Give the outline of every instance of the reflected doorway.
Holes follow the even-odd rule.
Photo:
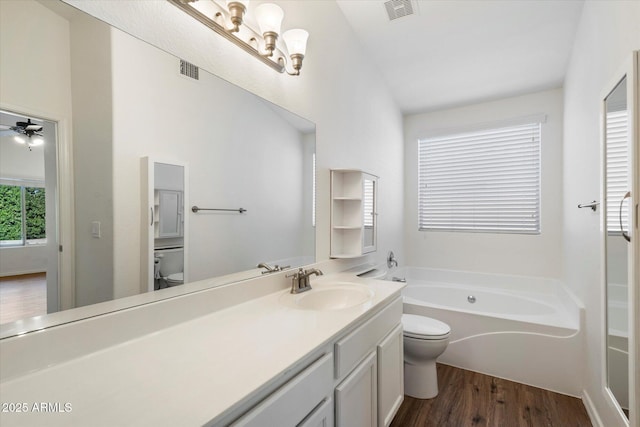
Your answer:
[[[31,116],[0,110],[0,212],[0,308],[2,324],[59,311],[58,274],[57,201],[57,158],[56,123]]]

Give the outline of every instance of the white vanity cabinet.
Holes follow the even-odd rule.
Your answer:
[[[404,398],[402,328],[400,323],[402,312],[402,298],[397,298],[370,319],[350,333],[337,341],[334,346],[335,360],[335,375],[339,382],[335,394],[336,417],[335,421],[336,427],[358,427],[389,426]]]
[[[267,426],[290,427],[368,427],[389,426],[404,397],[403,376],[403,355],[401,317],[402,313],[402,300],[399,296],[368,319],[324,347],[324,355],[280,386],[232,424],[233,427]],[[215,425],[228,425],[224,422]]]
[[[373,175],[357,170],[339,169],[332,169],[331,174],[331,258],[353,258],[376,250],[377,240],[377,177]]]

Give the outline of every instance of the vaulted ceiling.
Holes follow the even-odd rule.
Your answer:
[[[400,109],[405,113],[431,111],[527,93],[562,86],[583,4],[581,0],[403,0],[414,8],[414,14],[390,20],[385,7],[386,0],[337,0],[338,4],[363,45],[384,77]]]

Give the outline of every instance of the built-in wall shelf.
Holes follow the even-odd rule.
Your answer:
[[[333,169],[331,173],[331,258],[354,258],[376,250],[376,205],[377,177],[359,170],[347,169]]]

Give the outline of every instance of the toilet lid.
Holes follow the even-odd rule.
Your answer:
[[[438,320],[423,316],[408,314],[403,314],[402,317],[403,332],[405,336],[421,339],[442,339],[449,335],[451,329],[447,324]]]
[[[172,281],[178,282],[182,282],[184,277],[183,272],[178,272],[180,273],[176,273],[170,274],[167,278],[167,280]]]

